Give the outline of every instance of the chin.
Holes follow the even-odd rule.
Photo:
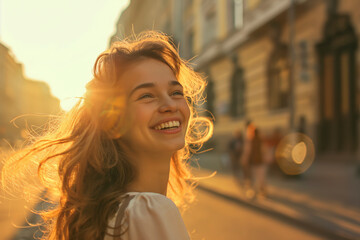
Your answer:
[[[169,145],[168,143],[166,147],[162,148],[163,149],[169,149],[169,152],[170,150],[173,154],[174,153],[179,150],[180,150],[185,147],[185,142],[178,142],[180,143],[176,143]]]

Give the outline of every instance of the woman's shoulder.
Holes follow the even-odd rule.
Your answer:
[[[157,193],[145,192],[129,192],[124,195],[121,203],[120,204],[116,215],[109,226],[117,226],[121,225],[125,233],[122,239],[168,239],[179,240],[190,239],[180,213],[177,207],[173,201],[165,196]]]
[[[152,192],[129,192],[125,194],[125,199],[124,203],[128,201],[128,206],[126,207],[128,212],[134,210],[135,210],[137,213],[139,209],[142,213],[151,212],[159,213],[160,214],[164,212],[170,211],[174,211],[178,212],[178,208],[172,200],[161,194]]]
[[[140,217],[143,218],[147,216],[166,215],[168,214],[175,215],[179,212],[178,208],[172,200],[161,194],[152,192],[128,192],[123,194],[116,213],[112,220],[113,222],[117,218],[123,221],[129,218],[133,220]]]

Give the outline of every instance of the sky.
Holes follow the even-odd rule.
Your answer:
[[[116,23],[121,13],[128,4],[130,0],[63,0],[59,1],[51,0],[0,0],[0,41],[11,50],[18,62],[23,64],[25,77],[35,80],[44,81],[49,84],[52,94],[60,99],[63,109],[68,110],[74,103],[77,97],[83,96],[86,84],[92,77],[92,68],[98,55],[108,48],[109,40],[116,30]]]

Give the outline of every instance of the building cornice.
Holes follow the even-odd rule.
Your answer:
[[[245,14],[245,23],[244,27],[222,41],[215,42],[208,47],[203,50],[203,52],[196,57],[193,62],[196,70],[200,69],[221,56],[228,55],[234,51],[234,49],[248,40],[251,34],[282,13],[289,8],[292,0],[272,0],[266,2],[266,8],[259,6],[259,13],[251,16],[251,19],[247,19],[247,17]],[[296,3],[302,3],[308,0],[297,0]]]

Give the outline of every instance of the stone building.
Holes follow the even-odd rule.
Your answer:
[[[24,80],[22,73],[23,72],[22,65],[17,62],[12,54],[7,47],[0,43],[0,137],[8,140],[13,141],[19,137],[19,129],[15,128],[10,122],[12,119],[22,113],[22,108],[21,104],[23,96],[21,93],[22,87],[21,87]]]
[[[18,63],[10,50],[4,45],[0,43],[0,138],[1,140],[5,139],[11,143],[15,142],[21,138],[21,134],[26,127],[38,126],[39,127],[44,124],[49,119],[43,116],[51,114],[56,114],[60,112],[60,103],[58,99],[51,95],[49,86],[44,82],[29,80],[24,77],[22,65]],[[13,119],[23,115],[16,123],[17,127],[11,122]]]
[[[226,0],[163,1],[133,1],[121,16],[118,25],[118,30],[133,27],[135,32],[147,29],[161,30],[173,36],[179,43],[181,55],[195,63],[195,69],[208,75],[207,94],[208,98],[207,107],[215,116],[215,128],[213,140],[218,151],[226,151],[226,140],[236,128],[244,128],[246,120],[251,119],[265,135],[269,134],[275,129],[281,129],[284,134],[290,131],[299,130],[311,137],[319,153],[343,156],[354,155],[359,142],[359,81],[360,53],[359,44],[360,22],[360,1],[354,0]],[[129,30],[120,30],[116,36],[121,38],[120,32],[128,34]]]
[[[122,13],[116,25],[116,33],[110,38],[110,44],[117,39],[122,39],[125,37],[130,36],[134,33],[139,33],[145,30],[160,30],[165,33],[167,33],[174,37],[176,42],[182,41],[182,21],[181,10],[183,6],[183,1],[173,0],[158,0],[154,1],[150,0],[131,0],[129,5]]]
[[[343,155],[354,154],[357,147],[358,137],[358,85],[359,79],[356,71],[359,67],[358,35],[360,31],[360,15],[354,10],[360,7],[360,2],[351,0],[339,1],[322,0],[308,1],[294,1],[276,0],[243,1],[243,14],[242,25],[234,31],[228,29],[226,34],[219,32],[206,47],[206,40],[200,40],[194,54],[199,56],[195,61],[200,71],[208,72],[213,99],[209,99],[216,118],[215,138],[222,139],[250,118],[266,134],[277,128],[282,129],[283,133],[293,130],[301,130],[312,138],[319,152]],[[218,10],[233,12],[234,8],[218,7],[230,1],[214,1]],[[217,14],[218,26],[227,21],[218,19],[232,14]],[[293,8],[294,17],[292,22],[288,15]],[[222,140],[216,143],[223,150]]]

